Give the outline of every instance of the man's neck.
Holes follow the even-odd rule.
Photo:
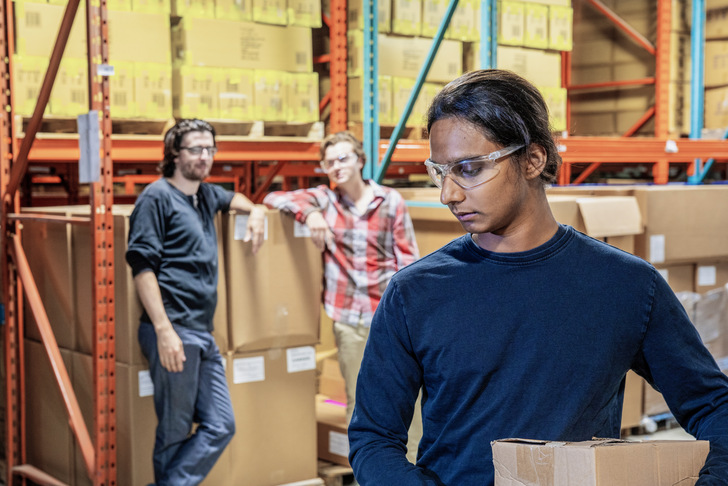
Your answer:
[[[349,199],[355,203],[361,199],[361,198],[366,196],[369,185],[361,179],[357,180],[350,180],[343,184],[337,185],[337,189],[344,195],[348,197]]]
[[[197,193],[201,182],[199,181],[192,181],[183,177],[176,173],[171,177],[167,178],[168,182],[178,189],[184,194],[189,196]]]

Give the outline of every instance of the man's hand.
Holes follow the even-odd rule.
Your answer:
[[[310,228],[312,240],[319,250],[323,252],[326,248],[333,244],[334,240],[334,234],[330,229],[321,212],[319,211],[314,211],[309,214],[306,219],[306,225]]]
[[[186,359],[182,341],[171,325],[161,330],[157,330],[157,343],[160,362],[165,369],[170,372],[179,372],[183,371],[183,366]]]
[[[245,242],[252,241],[252,250],[255,255],[264,242],[265,226],[265,217],[267,209],[264,205],[255,205],[250,212],[247,224],[246,233],[244,239]]]

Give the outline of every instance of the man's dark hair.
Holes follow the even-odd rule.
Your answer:
[[[532,144],[540,145],[546,151],[547,159],[544,169],[540,176],[542,183],[547,184],[554,182],[561,163],[561,159],[551,130],[547,105],[538,89],[525,79],[510,71],[494,69],[487,69],[468,72],[448,84],[434,97],[427,114],[427,128],[429,132],[435,122],[442,119],[453,118],[468,122],[479,129],[489,141],[504,147],[515,145],[526,145],[514,155],[515,160],[525,160],[526,148]]]
[[[176,165],[174,160],[179,154],[182,140],[187,133],[194,132],[211,132],[214,144],[216,133],[214,127],[208,122],[198,119],[182,119],[177,122],[176,125],[169,129],[164,136],[164,158],[160,163],[158,168],[164,177],[173,177]]]

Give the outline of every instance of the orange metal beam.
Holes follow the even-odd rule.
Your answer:
[[[656,109],[655,118],[655,136],[659,138],[664,138],[668,136],[669,128],[669,88],[670,66],[671,21],[671,0],[657,0],[657,47],[655,69],[656,84],[655,91],[655,105]]]
[[[347,30],[347,0],[331,0],[330,5],[331,16],[329,25],[331,58],[330,65],[330,74],[332,98],[331,103],[331,113],[329,126],[332,133],[347,129]]]
[[[84,420],[68,374],[46,312],[32,274],[19,236],[15,235],[13,239],[13,245],[10,249],[19,277],[25,288],[28,303],[36,322],[48,358],[69,416],[69,424],[78,442],[87,468],[93,472],[94,458],[93,444]]]
[[[598,0],[588,0],[588,2],[601,12],[615,24],[619,28],[648,52],[654,55],[656,50],[652,43],[615,13],[608,7]]]

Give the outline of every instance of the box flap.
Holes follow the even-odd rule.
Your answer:
[[[643,230],[641,215],[636,198],[631,196],[606,196],[604,197],[594,197],[580,198],[576,201],[583,219],[587,235],[598,238],[605,237],[642,234]]]

